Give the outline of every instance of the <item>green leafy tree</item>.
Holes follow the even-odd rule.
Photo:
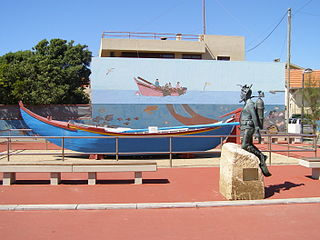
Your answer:
[[[307,113],[306,118],[311,122],[313,129],[314,134],[316,134],[317,130],[317,123],[320,119],[320,79],[315,78],[315,75],[309,74],[308,78],[307,76],[306,78],[304,88],[302,93],[308,107],[307,109]]]
[[[0,94],[0,103],[9,104],[15,104],[20,100],[26,103],[33,104],[62,104],[85,103],[89,103],[89,97],[84,91],[84,85],[89,85],[89,77],[91,72],[89,68],[91,60],[91,53],[85,45],[74,45],[74,41],[67,42],[66,40],[58,39],[53,39],[49,41],[45,40],[40,41],[31,51],[21,51],[13,53],[8,53],[0,58],[0,86],[3,90]]]

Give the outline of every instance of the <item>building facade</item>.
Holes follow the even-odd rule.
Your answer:
[[[144,33],[122,32],[105,32],[102,34],[99,57],[122,57],[151,58],[184,59],[222,60],[231,61],[245,61],[245,41],[244,37],[240,36],[203,35],[160,33]]]

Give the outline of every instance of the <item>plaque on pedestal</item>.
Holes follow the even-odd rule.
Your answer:
[[[225,143],[222,148],[220,163],[220,180],[219,184],[220,192],[223,196],[229,200],[245,200],[264,199],[265,195],[264,188],[264,179],[263,175],[259,166],[260,161],[255,155],[246,151],[241,148],[241,146],[233,143]]]

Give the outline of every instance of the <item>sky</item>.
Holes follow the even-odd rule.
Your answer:
[[[97,56],[100,44],[101,34],[105,31],[136,32],[203,34],[202,0],[90,0],[1,0],[0,11],[1,30],[0,35],[0,56],[10,52],[15,52],[21,50],[31,50],[37,43],[43,39],[61,38],[69,41],[73,40],[77,43],[87,45],[93,56]],[[291,59],[291,63],[307,68],[320,69],[320,26],[320,0],[206,0],[206,34],[218,35],[244,36],[246,45],[246,60],[251,61],[268,62],[280,58],[281,62],[287,62],[287,9],[292,8]]]

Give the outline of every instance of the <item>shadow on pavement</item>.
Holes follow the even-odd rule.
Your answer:
[[[132,179],[115,179],[107,180],[103,179],[105,180],[97,180],[96,183],[99,184],[105,185],[118,184],[134,184],[134,180]],[[50,180],[17,180],[12,184],[15,185],[50,185]],[[168,184],[171,182],[167,179],[143,179],[143,184]],[[62,180],[60,184],[65,185],[88,185],[87,180]],[[0,181],[0,185],[2,185],[2,181]]]
[[[292,188],[301,186],[306,185],[303,183],[297,184],[290,182],[286,181],[282,184],[272,185],[265,187],[265,198],[268,198],[272,196],[276,193],[280,193],[280,191],[284,191],[289,190]]]

